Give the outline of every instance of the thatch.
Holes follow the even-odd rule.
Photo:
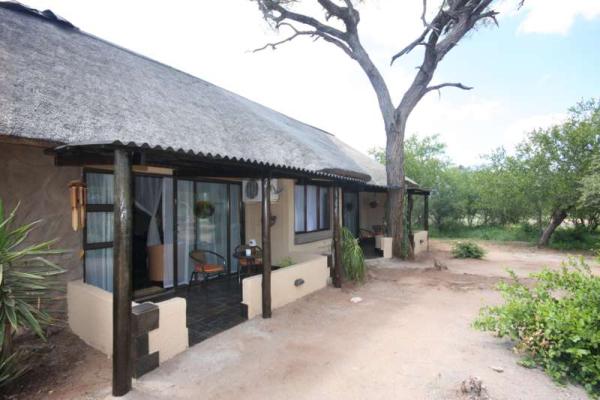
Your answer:
[[[314,171],[338,169],[372,177],[368,184],[386,186],[385,169],[375,161],[347,145],[331,134],[301,122],[195,77],[127,50],[85,33],[67,24],[53,22],[52,14],[42,15],[8,9],[0,4],[0,134],[33,139],[44,139],[66,144],[120,142],[153,147],[158,146],[200,154]]]

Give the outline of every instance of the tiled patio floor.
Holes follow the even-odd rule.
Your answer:
[[[174,293],[159,300],[165,300],[174,296],[186,298],[187,302],[187,322],[190,347],[214,335],[245,321],[241,314],[241,304],[242,297],[241,286],[234,275],[230,278],[211,279],[207,284],[195,283],[189,291],[186,287],[178,288]]]

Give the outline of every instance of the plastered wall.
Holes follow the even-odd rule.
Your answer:
[[[284,190],[280,193],[279,200],[271,203],[271,214],[277,217],[276,223],[271,227],[271,238],[272,260],[275,265],[279,264],[281,260],[289,256],[294,260],[294,253],[303,253],[322,254],[331,252],[331,243],[332,231],[326,232],[327,239],[301,244],[295,244],[294,221],[294,181],[287,179],[278,179],[279,187]],[[255,239],[260,246],[261,244],[261,202],[255,202],[253,203],[245,203],[245,230],[246,240]]]
[[[81,179],[81,169],[74,167],[55,167],[53,157],[43,154],[44,148],[40,146],[5,143],[0,135],[0,195],[7,213],[19,203],[19,207],[15,221],[16,224],[28,223],[37,220],[42,220],[38,228],[33,231],[27,240],[28,243],[40,242],[58,238],[54,248],[64,249],[68,252],[54,260],[68,271],[61,277],[65,283],[71,280],[81,278],[83,274],[81,263],[82,235],[81,231],[76,232],[71,229],[71,213],[68,188],[69,181]]]
[[[275,309],[298,299],[308,294],[326,287],[330,273],[327,264],[327,257],[303,253],[295,253],[291,255],[298,262],[294,265],[273,271],[271,275],[271,286],[272,308]],[[262,313],[262,275],[256,275],[242,280],[243,299],[242,303],[246,305],[248,310],[248,318],[252,318]],[[304,283],[299,286],[294,285],[297,279],[302,279]]]

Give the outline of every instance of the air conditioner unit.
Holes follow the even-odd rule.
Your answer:
[[[262,184],[260,179],[253,179],[249,180],[243,180],[243,202],[258,202],[262,201],[262,191],[261,184]],[[281,193],[281,189],[279,187],[277,179],[271,179],[271,202],[277,202],[279,199],[279,194]]]

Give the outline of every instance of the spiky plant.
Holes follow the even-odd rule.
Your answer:
[[[41,221],[37,221],[19,226],[13,227],[18,206],[6,217],[2,201],[0,198],[0,346],[1,350],[0,359],[0,387],[15,378],[15,374],[22,374],[22,368],[15,366],[20,357],[13,349],[13,337],[18,330],[29,330],[45,341],[44,327],[54,323],[54,319],[46,309],[56,299],[56,293],[60,289],[57,276],[65,271],[62,268],[50,261],[46,257],[65,253],[51,248],[55,240],[32,244],[25,242],[31,232]]]
[[[365,268],[364,255],[358,239],[354,237],[350,230],[346,227],[342,227],[341,231],[342,263],[344,267],[346,275],[351,281],[363,281],[365,274]]]

